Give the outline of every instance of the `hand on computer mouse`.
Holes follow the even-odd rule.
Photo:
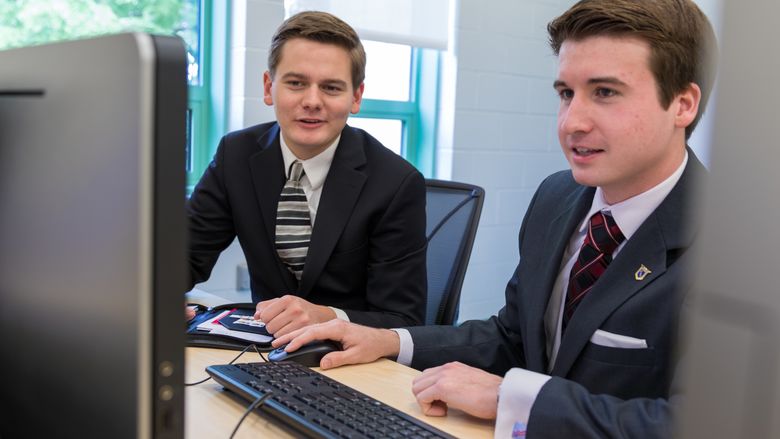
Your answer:
[[[287,344],[272,351],[268,354],[269,361],[293,361],[308,367],[319,367],[322,358],[329,353],[341,350],[341,344],[330,340],[316,341],[306,344],[295,350],[286,351]]]
[[[335,319],[324,323],[308,326],[277,338],[271,343],[275,347],[287,345],[287,351],[293,351],[308,343],[317,340],[332,340],[340,342],[343,350],[329,353],[322,358],[320,365],[324,370],[348,364],[368,363],[384,357],[397,358],[400,346],[399,336],[396,332],[386,329],[371,328],[344,321],[339,319]]]

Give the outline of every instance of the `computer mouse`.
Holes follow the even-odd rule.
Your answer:
[[[302,346],[295,351],[287,352],[284,349],[287,345],[282,346],[268,353],[268,359],[273,362],[284,361],[293,361],[308,367],[319,367],[321,358],[330,352],[343,350],[341,346],[338,342],[330,340],[324,340],[320,341],[314,341]]]

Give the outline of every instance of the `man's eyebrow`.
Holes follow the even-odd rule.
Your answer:
[[[345,86],[347,85],[347,82],[339,79],[327,79],[323,81],[322,82],[322,83],[330,85]]]
[[[287,72],[281,77],[284,79],[304,79],[307,77],[303,74],[294,72]]]
[[[615,77],[595,77],[597,78],[592,78],[588,80],[588,84],[608,84],[624,86],[628,84],[622,81]]]
[[[287,72],[280,78],[285,79],[296,79],[305,80],[309,78],[305,74],[294,72]],[[339,79],[326,79],[322,81],[322,83],[330,85],[342,86],[346,86],[347,82]]]
[[[587,82],[589,85],[600,84],[608,84],[624,86],[628,84],[615,77],[596,77],[588,80]],[[564,88],[568,87],[564,81],[560,80],[555,80],[552,87],[556,89],[560,88]]]

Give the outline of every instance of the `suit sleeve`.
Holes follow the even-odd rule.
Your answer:
[[[669,399],[636,398],[624,400],[605,394],[593,395],[582,386],[572,381],[553,376],[542,388],[531,409],[527,433],[529,438],[548,438],[575,437],[585,439],[594,438],[668,438],[673,436],[673,425],[672,412],[679,403],[680,396],[673,396]]]
[[[415,170],[408,174],[401,184],[369,237],[369,252],[367,272],[366,295],[368,310],[358,310],[344,309],[351,322],[376,327],[399,327],[423,324],[426,307],[427,276],[426,267],[426,252],[427,244],[425,234],[426,215],[425,210],[426,197],[424,177]]]
[[[411,367],[419,370],[439,366],[452,361],[458,361],[497,375],[503,375],[509,368],[523,365],[521,335],[515,332],[505,322],[507,307],[504,307],[497,316],[493,316],[487,320],[470,320],[459,326],[429,326],[408,328],[414,344]],[[514,291],[514,276],[507,287],[508,295],[510,290]]]
[[[234,239],[236,235],[232,213],[224,181],[224,169],[225,139],[223,138],[212,161],[204,173],[186,204],[189,227],[188,259],[190,271],[190,277],[189,290],[197,283],[207,280],[220,254]]]

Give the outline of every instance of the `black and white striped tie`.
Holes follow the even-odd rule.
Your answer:
[[[301,186],[300,180],[304,174],[302,163],[296,160],[292,163],[288,179],[283,188],[280,196],[277,213],[275,245],[281,260],[296,277],[300,281],[304,266],[312,231],[309,208],[306,196]]]

